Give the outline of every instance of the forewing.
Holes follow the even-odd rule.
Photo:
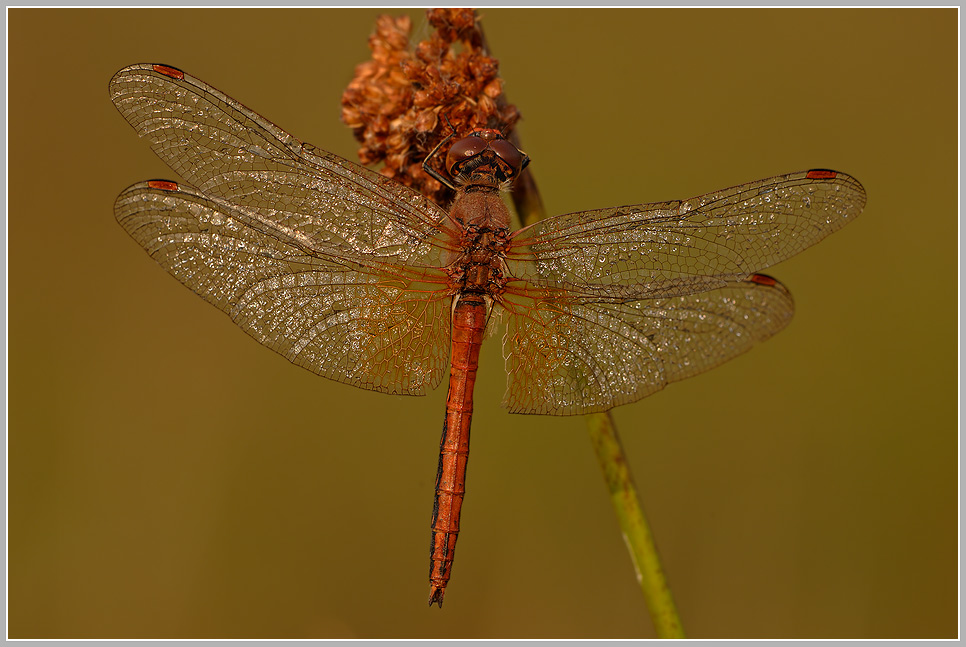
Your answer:
[[[572,298],[568,291],[549,290],[509,293],[503,305],[510,315],[503,347],[509,383],[504,404],[513,413],[568,415],[597,412],[633,402],[663,388],[668,383],[702,373],[742,353],[781,330],[790,321],[794,308],[790,293],[779,282],[762,275],[754,275],[747,280],[729,283],[722,287],[696,294],[606,303],[588,303]]]
[[[253,216],[302,238],[309,249],[397,259],[398,263],[409,263],[416,259],[439,266],[440,249],[449,239],[439,236],[440,226],[445,226],[445,212],[416,191],[309,144],[305,144],[215,88],[177,69],[162,65],[140,64],[121,69],[110,81],[110,96],[122,115],[174,171],[203,194],[235,204]]]
[[[799,253],[858,217],[867,200],[861,183],[842,172],[813,170],[773,177],[686,200],[594,210],[549,218],[516,233],[508,260],[511,275],[536,286],[559,287],[573,291],[575,298],[590,302],[598,299],[625,301],[650,297],[682,295],[705,291],[739,280]]]
[[[207,197],[194,189],[171,182],[157,181],[132,185],[117,198],[114,212],[120,224],[162,267],[203,298],[228,314],[246,333],[293,362],[327,378],[376,391],[418,395],[439,384],[448,356],[450,298],[444,292],[446,276],[443,270],[426,268],[415,271],[376,258],[360,264],[347,257],[307,250],[298,233],[262,221],[224,201]]]

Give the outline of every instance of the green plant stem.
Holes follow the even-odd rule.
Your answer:
[[[664,575],[657,549],[639,501],[634,483],[610,411],[586,416],[590,437],[603,473],[610,497],[616,514],[657,634],[661,638],[684,638],[684,632],[666,579]]]
[[[590,437],[606,482],[614,508],[658,637],[663,638],[684,638],[684,633],[660,560],[653,538],[639,501],[613,418],[609,412],[586,415]],[[523,225],[529,225],[547,217],[531,171],[526,171],[514,184],[511,195],[519,217]],[[520,143],[515,130],[508,139],[519,147]]]

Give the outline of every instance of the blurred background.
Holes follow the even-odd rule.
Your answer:
[[[116,224],[111,208],[117,193],[138,180],[173,176],[112,107],[106,85],[116,70],[135,62],[162,62],[182,68],[249,106],[303,140],[354,160],[357,144],[339,120],[341,93],[367,50],[378,10],[10,10],[8,14],[9,233],[8,632],[14,638],[645,638],[654,634],[581,418],[512,416],[499,407],[505,383],[498,337],[484,346],[475,410],[473,448],[458,556],[443,610],[427,607],[429,526],[445,387],[424,398],[385,396],[326,381],[266,350],[159,268]],[[862,180],[870,198],[863,217],[804,254],[768,270],[792,289],[798,312],[788,330],[734,362],[613,412],[687,632],[694,638],[949,638],[957,635],[957,10],[484,10],[479,12],[512,101],[522,110],[522,141],[549,214],[686,197],[785,172],[817,167],[843,170]],[[413,10],[415,40],[429,34],[423,11]]]

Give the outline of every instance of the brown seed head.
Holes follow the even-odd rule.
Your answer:
[[[427,12],[429,22],[436,29],[431,37],[410,50],[409,40],[412,24],[408,17],[381,16],[377,21],[376,32],[368,39],[373,59],[356,66],[355,76],[345,91],[342,100],[342,118],[362,144],[358,156],[365,165],[384,161],[383,174],[415,188],[443,205],[452,198],[452,192],[421,169],[422,162],[437,144],[452,132],[441,116],[446,116],[459,137],[477,128],[494,128],[507,131],[521,118],[516,108],[506,103],[497,60],[485,55],[482,34],[472,9],[433,9]],[[441,157],[430,161],[434,168],[445,175]]]

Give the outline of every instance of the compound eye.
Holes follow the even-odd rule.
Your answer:
[[[446,158],[446,168],[451,174],[455,176],[454,167],[462,162],[479,154],[487,148],[488,142],[476,135],[473,135],[459,140],[451,146]]]
[[[489,147],[496,153],[498,157],[513,169],[513,176],[518,175],[529,161],[526,155],[510,142],[504,139],[498,139],[489,143]]]

